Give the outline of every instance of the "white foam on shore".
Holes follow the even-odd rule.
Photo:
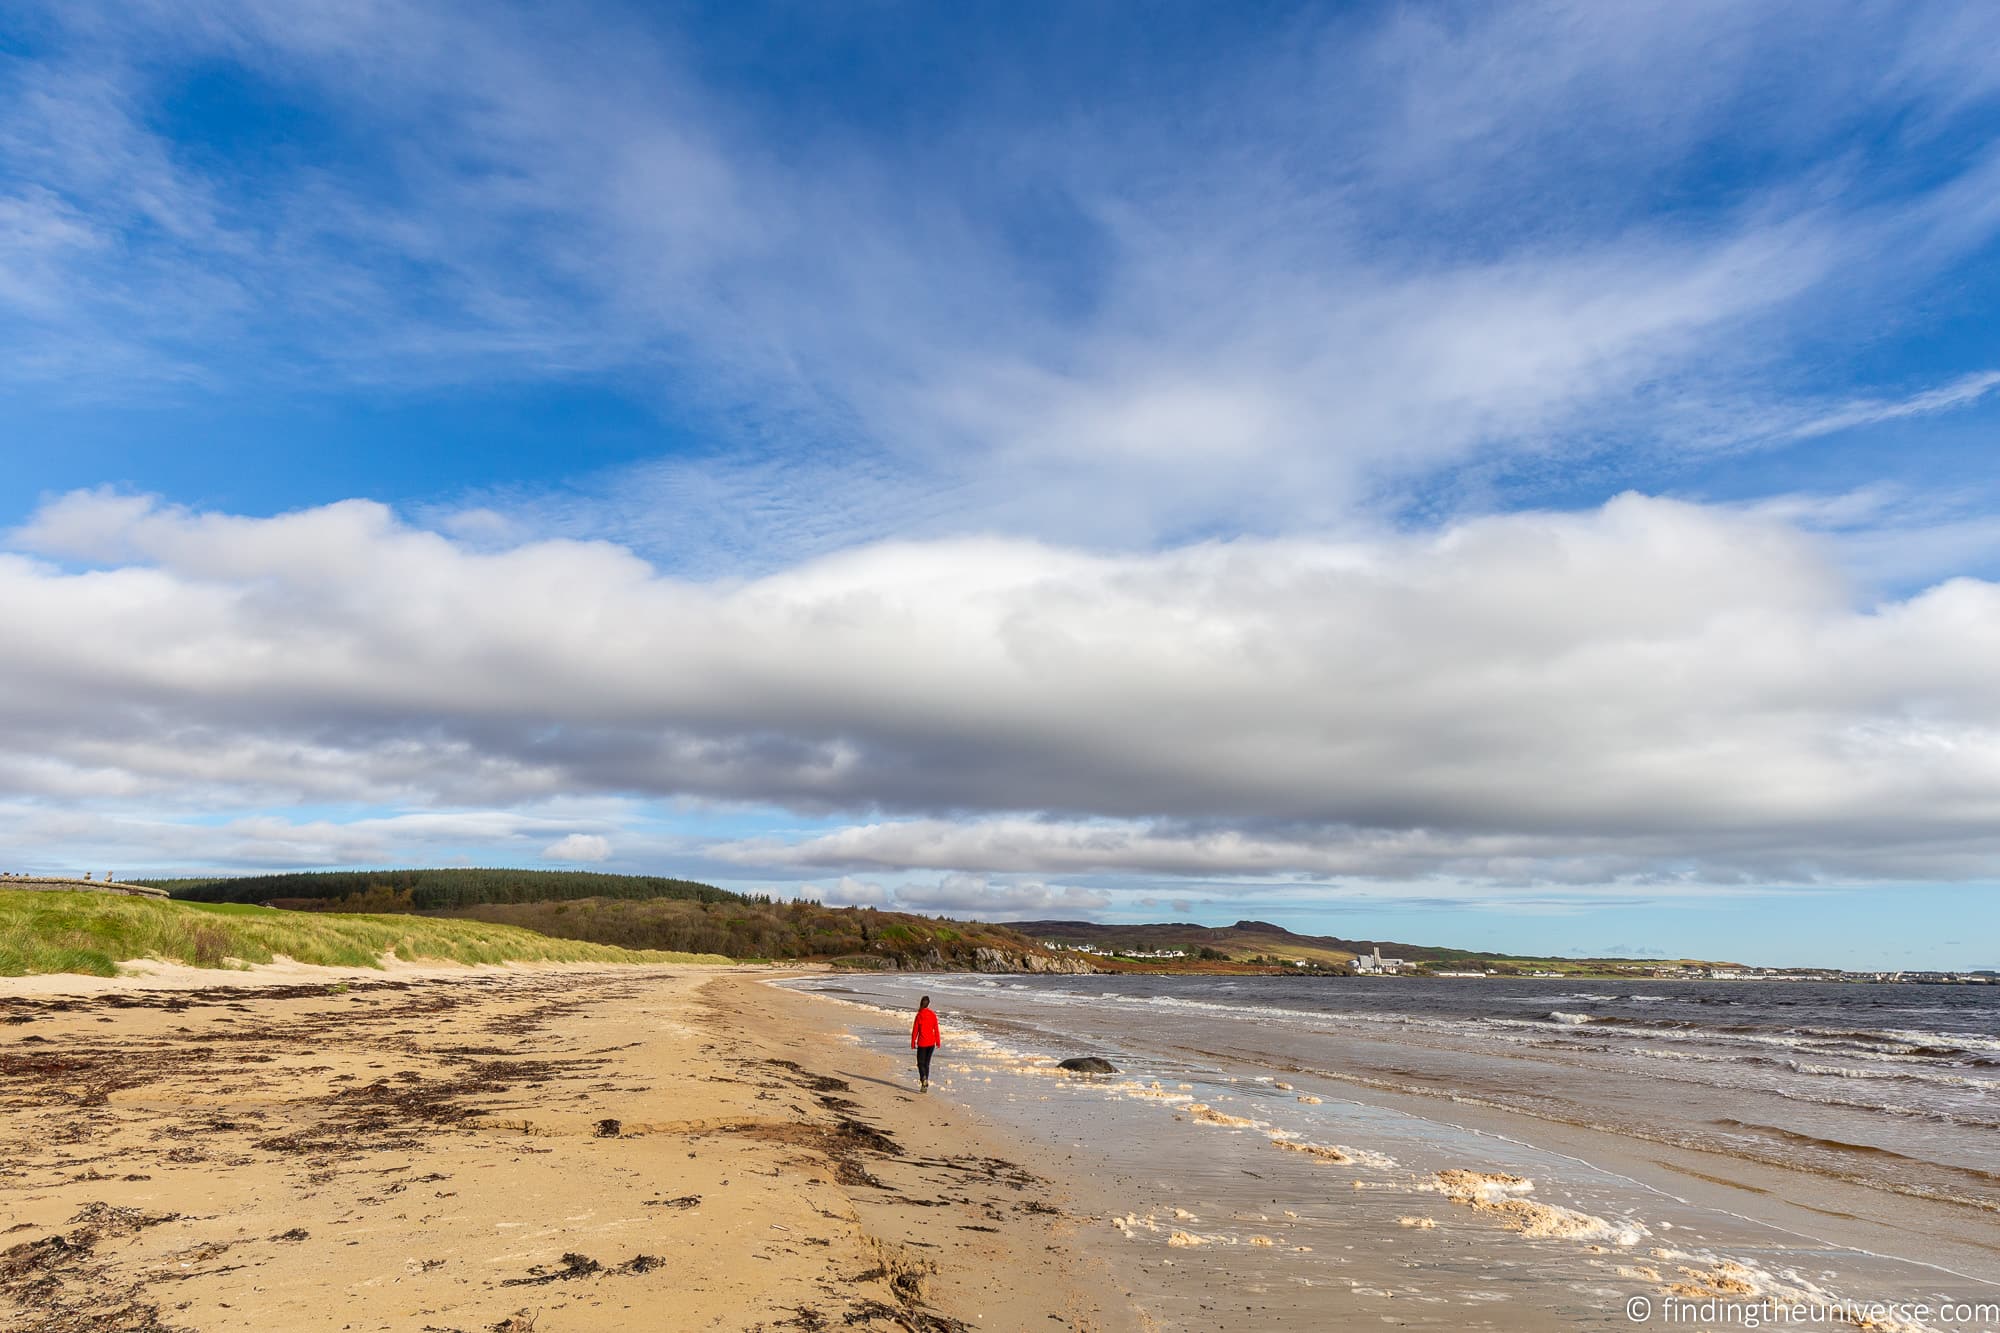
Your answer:
[[[1300,1141],[1296,1132],[1281,1130],[1271,1130],[1269,1136],[1274,1146],[1284,1150],[1301,1153],[1332,1164],[1357,1166],[1380,1170],[1394,1170],[1399,1164],[1395,1158],[1383,1153],[1342,1144],[1323,1144]]]
[[[1337,1165],[1353,1165],[1356,1161],[1349,1152],[1339,1146],[1294,1142],[1285,1137],[1273,1135],[1273,1145],[1281,1149],[1306,1155],[1316,1160]]]
[[[1597,1216],[1524,1198],[1535,1189],[1533,1180],[1502,1173],[1489,1173],[1460,1169],[1438,1170],[1426,1188],[1441,1192],[1453,1202],[1495,1219],[1505,1228],[1532,1239],[1607,1240],[1622,1246],[1634,1245],[1648,1233],[1637,1223],[1614,1223]]]
[[[1192,1102],[1184,1108],[1191,1118],[1202,1123],[1229,1128],[1255,1128],[1264,1127],[1264,1123],[1251,1118],[1237,1116],[1217,1110],[1205,1104]]]
[[[1933,1324],[1899,1319],[1885,1309],[1873,1309],[1864,1317],[1858,1311],[1874,1302],[1855,1301],[1788,1268],[1775,1273],[1759,1265],[1705,1251],[1695,1252],[1656,1246],[1647,1252],[1659,1265],[1617,1269],[1620,1275],[1654,1282],[1663,1294],[1689,1301],[1761,1302],[1783,1307],[1819,1307],[1830,1311],[1849,1310],[1846,1322],[1872,1333],[1943,1333]],[[1670,1265],[1671,1273],[1660,1271]]]

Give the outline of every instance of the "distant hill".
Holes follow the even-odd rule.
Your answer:
[[[334,906],[343,911],[424,911],[490,904],[546,902],[585,899],[670,899],[700,902],[744,902],[743,896],[708,884],[672,878],[587,872],[483,868],[432,868],[291,873],[253,876],[137,881],[167,891],[176,899],[207,902],[271,903],[287,906]]]
[[[1379,946],[1384,956],[1434,963],[1469,962],[1491,956],[1443,946],[1422,946],[1393,941],[1300,935],[1277,925],[1255,920],[1241,920],[1229,927],[1207,927],[1190,923],[1119,925],[1074,921],[1014,921],[1007,924],[1031,939],[1066,945],[1088,945],[1105,950],[1214,949],[1237,961],[1258,957],[1307,960],[1340,967]]]
[[[1301,935],[1269,922],[1244,919],[1226,927],[1207,927],[1189,923],[1122,925],[1046,920],[1009,922],[1011,928],[1034,940],[1072,946],[1089,945],[1103,951],[1211,950],[1242,966],[1260,959],[1303,960],[1341,969],[1356,956],[1378,948],[1384,957],[1425,965],[1425,970],[1489,970],[1500,975],[1558,974],[1585,976],[1632,974],[1662,963],[1731,968],[1738,965],[1684,959],[1576,958],[1513,955],[1387,940]],[[1106,960],[1107,970],[1131,970],[1134,964]],[[1145,963],[1140,966],[1175,968],[1172,959],[1159,964]]]

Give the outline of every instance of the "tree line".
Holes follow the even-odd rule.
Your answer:
[[[344,907],[338,910],[428,911],[498,903],[527,903],[586,899],[675,900],[716,903],[745,901],[742,896],[712,885],[676,878],[581,871],[457,868],[306,872],[251,876],[139,881],[168,891],[175,898],[207,902],[317,904],[346,899],[367,899],[383,903],[402,902],[402,906]]]

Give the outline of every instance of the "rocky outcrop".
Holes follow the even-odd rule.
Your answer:
[[[1083,960],[1046,954],[1004,951],[999,949],[984,947],[975,951],[972,970],[984,973],[1020,973],[1087,974],[1094,973],[1096,969]]]
[[[967,955],[950,956],[934,948],[918,952],[881,954],[882,960],[891,969],[915,971],[968,971],[992,974],[1046,973],[1051,974],[1091,974],[1097,970],[1081,959],[980,946]]]

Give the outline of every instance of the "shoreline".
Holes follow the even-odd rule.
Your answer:
[[[1079,1255],[1060,1187],[1020,1165],[1012,1145],[946,1099],[918,1097],[892,1061],[838,1040],[830,1010],[767,985],[774,969],[547,966],[529,968],[287,969],[279,976],[68,978],[62,987],[0,979],[0,1100],[6,1107],[0,1236],[0,1324],[22,1329],[219,1330],[416,1328],[551,1333],[636,1326],[731,1329],[1059,1327],[1107,1331],[1146,1327],[1108,1270]]]
[[[848,1006],[858,1031],[882,1025],[861,1009],[902,1004],[907,989],[942,987],[948,1027],[962,1032],[944,1091],[978,1104],[1033,1144],[1031,1166],[1059,1154],[1076,1175],[1103,1183],[1098,1210],[1112,1228],[1086,1237],[1130,1277],[1149,1311],[1191,1328],[1244,1271],[1269,1304],[1244,1313],[1262,1326],[1311,1328],[1331,1289],[1344,1318],[1458,1327],[1625,1326],[1624,1300],[1737,1295],[1737,1286],[1780,1301],[1787,1291],[1896,1299],[1916,1293],[2000,1303],[2000,1253],[1961,1207],[1885,1196],[1882,1191],[1440,1095],[1402,1093],[1280,1056],[1279,1048],[1210,1050],[1192,1027],[1144,1049],[1094,1024],[1112,1014],[1064,1006],[1068,1021],[1026,1021],[1002,997],[911,977],[866,995],[827,977],[790,984]],[[1056,1057],[1115,1054],[1121,1074],[1079,1079],[1056,1074]]]

